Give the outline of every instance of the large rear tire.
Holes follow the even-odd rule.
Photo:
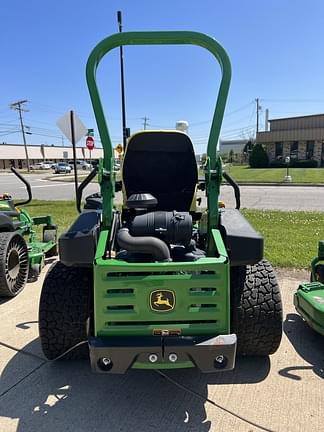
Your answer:
[[[280,291],[275,274],[271,265],[268,261],[263,260],[254,265],[243,267],[235,267],[231,269],[231,295],[232,317],[232,326],[233,332],[237,334],[238,342],[237,350],[239,355],[249,355],[266,356],[274,353],[279,347],[282,335],[282,307]]]
[[[43,242],[48,243],[46,242],[53,241],[55,244],[50,250],[45,253],[45,257],[48,258],[53,257],[58,255],[57,238],[57,231],[52,229],[48,229],[50,230],[44,230],[43,235]]]
[[[39,331],[42,348],[45,356],[50,360],[55,359],[80,342],[87,340],[89,320],[91,309],[92,287],[92,269],[67,267],[60,262],[56,262],[50,269],[44,281],[40,298],[39,313]],[[88,355],[88,346],[83,344],[62,358],[86,358]]]
[[[23,237],[19,234],[15,232],[2,232],[0,235],[0,296],[9,297],[13,297],[19,294],[24,288],[27,282],[29,267],[28,251],[26,243]]]

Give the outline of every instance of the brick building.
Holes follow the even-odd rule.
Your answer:
[[[38,162],[44,162],[49,161],[54,162],[73,160],[73,151],[71,146],[67,146],[35,145],[28,145],[27,148],[30,164],[34,164]],[[0,169],[7,169],[13,166],[16,168],[23,169],[27,167],[25,149],[24,145],[18,144],[12,144],[0,143]],[[91,151],[91,156],[89,150],[83,147],[76,147],[76,158],[79,160],[95,160],[103,157],[103,152],[102,148],[96,148]],[[116,159],[119,158],[115,148],[114,153]]]
[[[305,160],[316,160],[319,167],[324,167],[324,114],[316,114],[318,115],[301,116],[297,117],[274,119],[269,121],[270,125],[270,131],[261,132],[257,133],[256,142],[264,145],[268,154],[270,162],[276,160],[284,160],[287,155],[292,159]]]

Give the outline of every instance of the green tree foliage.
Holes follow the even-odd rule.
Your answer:
[[[234,152],[232,148],[229,153],[229,162],[232,163],[233,163],[234,159]]]
[[[249,164],[251,168],[267,168],[269,163],[268,155],[262,145],[263,144],[255,144],[250,154],[249,160]]]

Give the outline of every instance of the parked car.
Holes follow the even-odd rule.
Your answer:
[[[72,170],[70,165],[64,162],[61,162],[57,163],[54,169],[54,173],[56,174],[65,173],[71,173]]]
[[[48,163],[40,162],[38,163],[32,164],[30,167],[31,170],[41,170],[50,169],[51,167]]]
[[[53,169],[55,168],[56,163],[53,161],[46,161],[45,163],[50,165],[50,168]]]
[[[76,161],[77,169],[78,170],[91,170],[92,166],[91,164],[85,161],[78,160]],[[71,161],[69,161],[69,164],[73,170],[74,168],[74,164],[73,160]]]
[[[121,168],[121,162],[119,160],[115,160],[114,165],[114,169],[115,171],[119,171]]]

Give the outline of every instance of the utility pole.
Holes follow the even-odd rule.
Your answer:
[[[148,125],[148,122],[149,118],[145,116],[145,117],[142,118],[143,122],[143,127],[145,131]]]
[[[256,103],[256,133],[260,132],[259,131],[259,111],[261,110],[261,106],[259,104],[259,98],[257,98],[255,99]]]
[[[20,120],[21,130],[23,138],[23,142],[24,144],[26,157],[27,171],[30,172],[30,169],[29,160],[27,147],[25,134],[25,130],[22,118],[22,112],[27,112],[30,110],[25,109],[24,104],[28,102],[27,100],[20,100],[10,105],[10,108],[15,110],[19,112],[19,116]]]

